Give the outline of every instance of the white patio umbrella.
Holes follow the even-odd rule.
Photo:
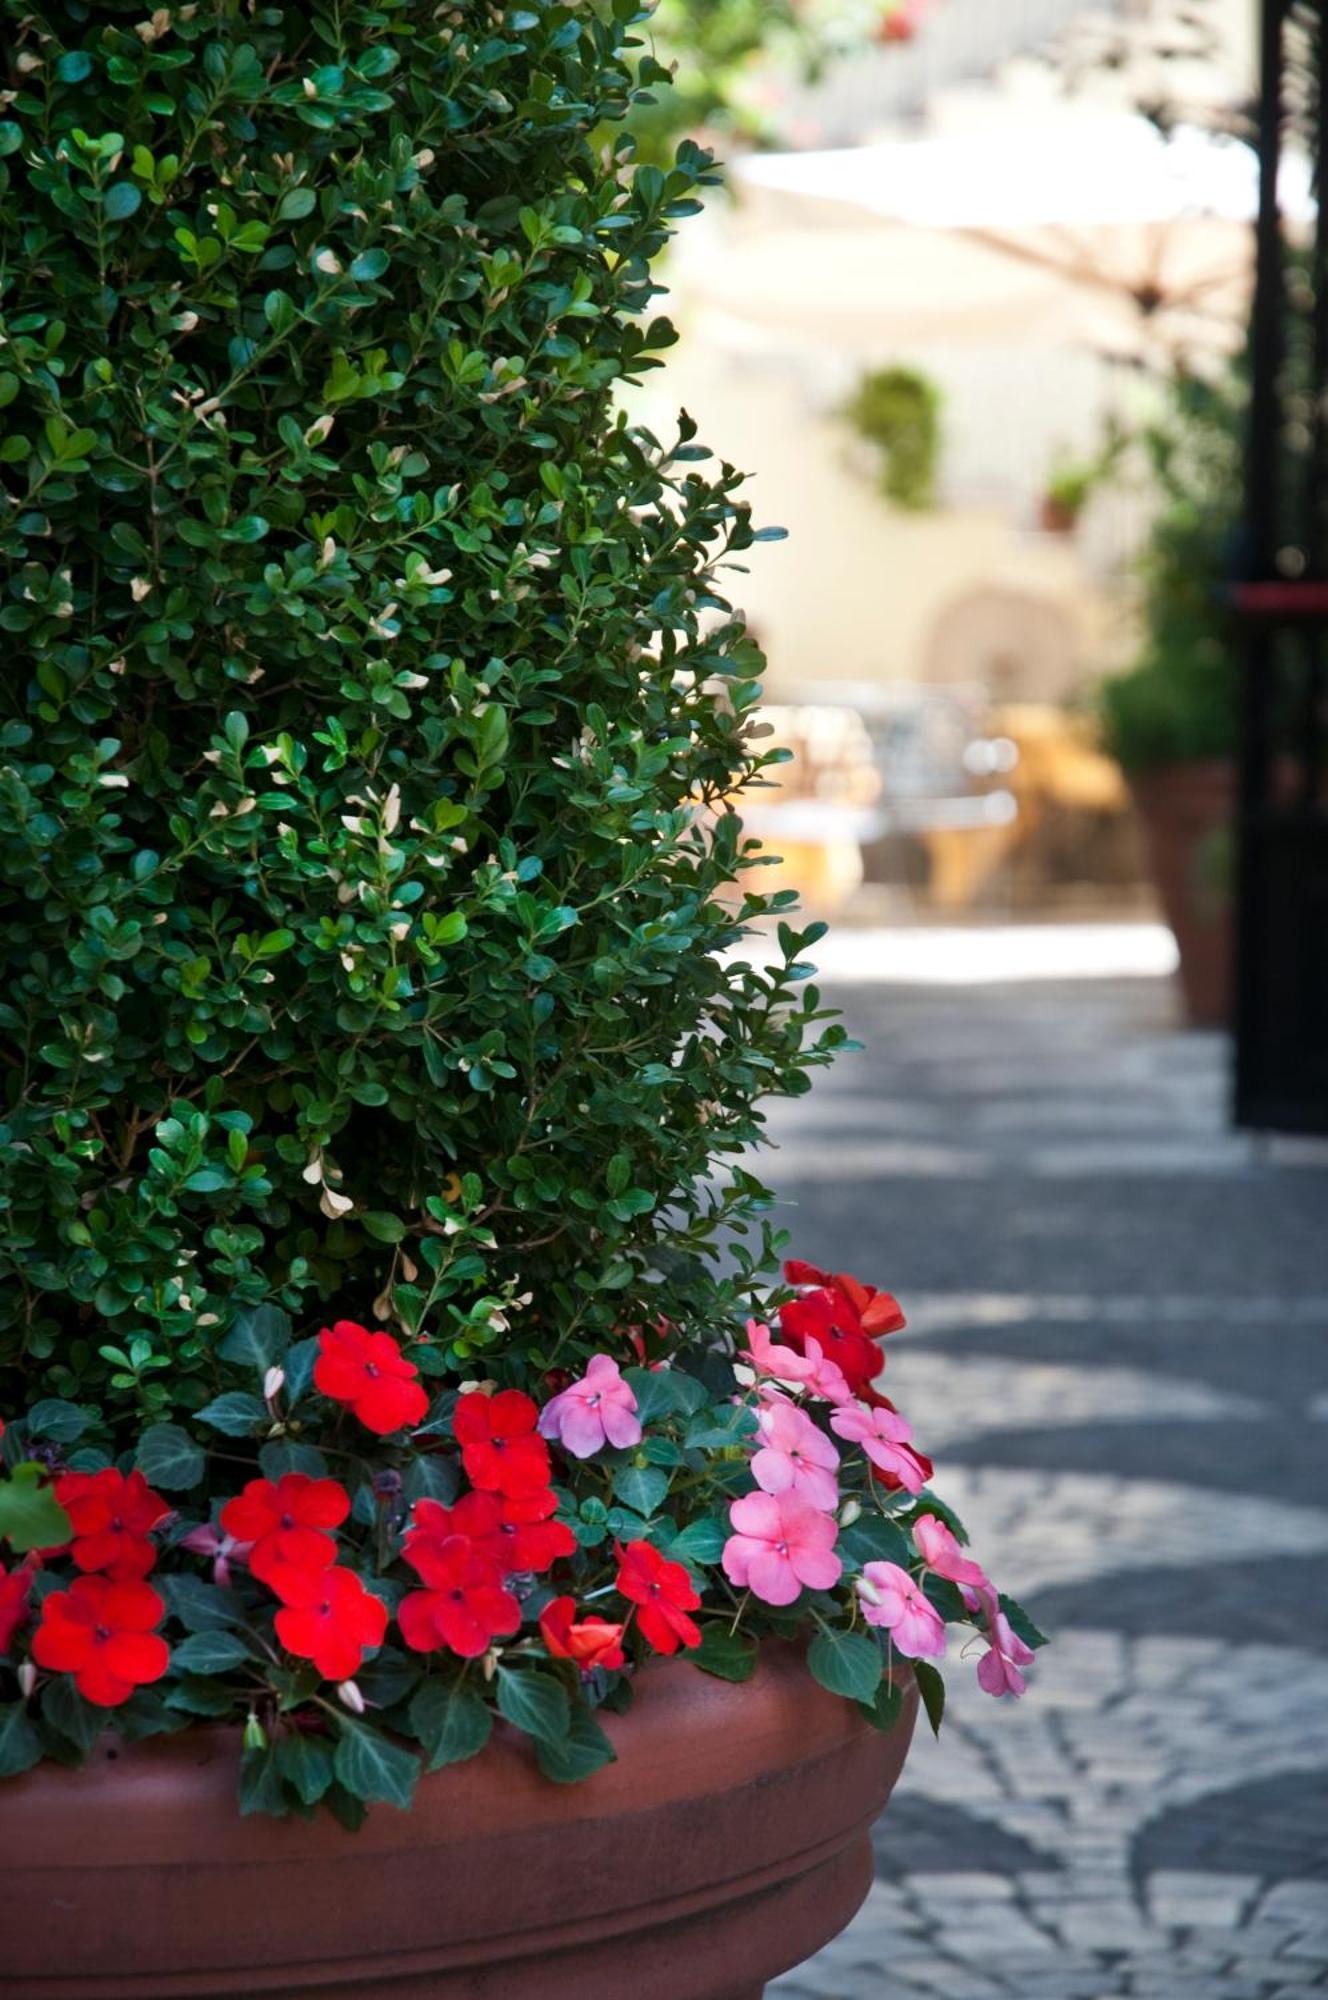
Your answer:
[[[1195,128],[1181,128],[1168,139],[1139,115],[1091,108],[1002,104],[999,116],[938,136],[828,151],[747,155],[736,164],[737,179],[769,219],[812,226],[819,207],[823,223],[841,229],[851,214],[901,226],[876,246],[881,271],[906,315],[909,297],[903,236],[949,244],[952,255],[961,242],[1023,268],[1046,281],[1021,301],[1031,312],[1048,311],[1051,340],[1080,337],[1100,350],[1152,360],[1203,344],[1230,347],[1240,338],[1252,260],[1248,226],[1257,205],[1257,162],[1247,146]],[[1283,208],[1296,221],[1313,215],[1307,164],[1291,157],[1284,164]],[[996,311],[1021,305],[1011,278],[1007,298],[988,264],[985,276]],[[972,304],[961,282],[957,318]]]

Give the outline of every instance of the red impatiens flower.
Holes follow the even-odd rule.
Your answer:
[[[17,1631],[27,1620],[30,1614],[30,1593],[35,1571],[41,1567],[41,1555],[29,1554],[15,1570],[9,1572],[0,1567],[0,1656],[7,1652]]]
[[[556,1496],[549,1490],[518,1500],[488,1492],[465,1493],[450,1509],[433,1500],[423,1500],[415,1507],[412,1527],[405,1539],[403,1555],[426,1583],[430,1583],[433,1554],[449,1537],[464,1536],[505,1575],[516,1573],[544,1573],[558,1558],[574,1553],[577,1541],[569,1526],[549,1518],[556,1510]]]
[[[241,1494],[227,1502],[220,1514],[221,1527],[239,1543],[252,1543],[248,1564],[253,1575],[279,1592],[279,1580],[290,1572],[329,1569],[336,1561],[336,1546],[332,1533],[350,1514],[350,1496],[337,1481],[291,1471],[274,1482],[263,1478],[248,1481]]]
[[[79,1571],[101,1573],[118,1582],[144,1578],[155,1564],[157,1553],[149,1532],[171,1511],[167,1503],[149,1487],[143,1474],[136,1469],[125,1475],[111,1467],[95,1472],[69,1471],[56,1481],[53,1493],[69,1518],[73,1531],[72,1558]]]
[[[521,1625],[521,1608],[515,1596],[505,1588],[499,1567],[466,1536],[454,1535],[430,1544],[426,1557],[430,1588],[408,1594],[399,1607],[398,1618],[403,1638],[410,1648],[423,1653],[447,1648],[465,1658],[481,1657],[495,1638],[513,1635]],[[418,1548],[407,1558],[420,1570],[422,1551]]]
[[[878,1342],[879,1338],[904,1326],[906,1320],[895,1299],[847,1274],[831,1274],[798,1260],[789,1260],[784,1267],[785,1278],[792,1284],[810,1288],[780,1309],[780,1328],[788,1344],[801,1353],[808,1336],[817,1340],[827,1358],[836,1363],[854,1393],[861,1396],[885,1364]]]
[[[527,1498],[548,1487],[552,1475],[548,1447],[536,1431],[538,1408],[531,1398],[518,1390],[503,1390],[489,1396],[477,1391],[460,1397],[453,1418],[454,1433],[462,1448],[464,1467],[473,1487],[516,1499]]]
[[[624,1665],[625,1657],[621,1643],[625,1628],[622,1624],[609,1622],[596,1615],[589,1615],[577,1622],[575,1602],[571,1596],[561,1596],[552,1600],[539,1616],[539,1627],[549,1652],[553,1657],[573,1659],[585,1673],[596,1667],[617,1668]]]
[[[643,1636],[656,1651],[667,1655],[676,1652],[680,1645],[689,1648],[701,1644],[701,1631],[687,1614],[701,1603],[684,1564],[666,1559],[653,1545],[641,1539],[616,1548],[619,1566],[615,1584],[621,1595],[638,1606],[637,1621]]]
[[[165,1604],[155,1590],[140,1580],[116,1581],[100,1574],[76,1577],[67,1592],[56,1592],[44,1599],[41,1622],[32,1639],[32,1656],[38,1665],[55,1671],[73,1673],[76,1690],[92,1704],[109,1708],[127,1701],[137,1686],[157,1681],[168,1670],[170,1650],[154,1630],[164,1616]]]
[[[421,1422],[428,1411],[428,1397],[419,1382],[416,1366],[404,1357],[397,1342],[385,1332],[370,1332],[353,1322],[342,1320],[319,1334],[320,1355],[314,1366],[314,1381],[319,1390],[333,1400],[346,1405],[367,1429],[381,1436]]]
[[[276,1632],[284,1647],[297,1657],[311,1660],[325,1680],[339,1682],[352,1678],[363,1663],[365,1655],[381,1646],[387,1629],[388,1615],[386,1604],[369,1591],[356,1573],[341,1566],[316,1569],[283,1569],[277,1589],[284,1606],[275,1615]]]

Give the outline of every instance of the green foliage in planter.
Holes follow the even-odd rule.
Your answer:
[[[1105,743],[1128,772],[1172,764],[1234,755],[1237,725],[1237,641],[1222,591],[1232,572],[1232,546],[1241,508],[1241,463],[1245,397],[1240,376],[1215,383],[1182,376],[1171,386],[1167,411],[1142,437],[1161,499],[1142,563],[1144,645],[1133,668],[1104,682],[1100,702]]]
[[[772,1251],[766,1192],[735,1158],[761,1134],[760,1095],[799,1092],[843,1034],[824,1020],[792,930],[772,974],[725,956],[753,916],[790,900],[756,893],[732,800],[767,762],[746,741],[760,657],[724,598],[721,571],[756,538],[732,468],[709,466],[687,423],[664,444],[615,416],[611,397],[673,338],[652,309],[651,260],[711,176],[708,156],[688,144],[671,169],[633,168],[629,140],[602,137],[630,102],[636,0],[446,9],[400,0],[123,11],[4,0],[9,97],[0,126],[0,622],[6,659],[0,813],[6,905],[0,1175],[0,1410],[49,1394],[106,1407],[117,1439],[252,1384],[254,1310],[271,1304],[308,1333],[335,1307],[403,1330],[421,1367],[516,1374],[575,1359],[633,1321],[712,1329],[741,1311]]]
[[[936,481],[940,442],[941,393],[928,377],[910,367],[894,366],[865,373],[844,412],[852,427],[880,450],[880,487],[885,496],[908,510],[925,511],[936,505]]]

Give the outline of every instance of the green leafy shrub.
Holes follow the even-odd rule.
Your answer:
[[[893,366],[866,373],[845,408],[845,417],[859,433],[880,451],[880,491],[899,506],[914,511],[926,511],[936,505],[936,480],[940,441],[941,393],[928,377],[909,367]]]
[[[792,962],[769,977],[723,956],[751,917],[786,898],[720,897],[748,868],[730,800],[763,764],[743,738],[760,659],[722,597],[718,571],[755,539],[732,469],[709,470],[688,426],[664,445],[614,416],[610,396],[674,337],[651,310],[650,261],[709,175],[707,157],[685,145],[673,170],[628,172],[626,140],[601,154],[589,135],[628,103],[620,43],[634,6],[539,6],[477,35],[417,7],[177,11],[151,32],[7,6],[20,85],[7,112],[0,198],[5,716],[0,816],[7,893],[0,1408],[26,1390],[99,1400],[117,1423],[199,1407],[221,1387],[217,1352],[238,1312],[271,1300],[310,1325],[334,1297],[426,1336],[439,1369],[482,1352],[568,1361],[620,1321],[726,1316],[766,1254],[758,1183],[710,1171],[759,1136],[758,1095],[795,1091],[838,1040]],[[731,1275],[717,1280],[703,1261],[733,1231],[745,1232]]]
[[[1232,547],[1240,516],[1243,421],[1246,404],[1239,375],[1216,383],[1183,376],[1171,386],[1167,411],[1142,437],[1161,502],[1142,561],[1144,641],[1134,667],[1103,682],[1100,703],[1105,744],[1127,771],[1234,755],[1237,731],[1237,639],[1223,592],[1232,572]]]

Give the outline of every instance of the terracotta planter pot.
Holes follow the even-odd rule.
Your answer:
[[[1169,766],[1130,777],[1130,787],[1141,822],[1153,877],[1166,921],[1176,937],[1186,1015],[1192,1026],[1221,1027],[1230,1021],[1233,939],[1227,844],[1234,819],[1235,771],[1230,761],[1218,760]]]
[[[6,2000],[240,2000],[240,1996],[313,1995],[368,2000],[755,2000],[766,1980],[813,1952],[849,1921],[871,1882],[870,1824],[887,1800],[908,1751],[918,1698],[910,1680],[900,1725],[884,1736],[811,1680],[796,1653],[769,1647],[754,1680],[738,1688],[673,1662],[647,1668],[631,1714],[606,1719],[619,1760],[579,1787],[548,1783],[515,1737],[495,1741],[479,1758],[423,1781],[411,1814],[376,1807],[357,1836],[331,1821],[239,1819],[234,1802],[236,1732],[202,1729],[104,1754],[80,1773],[45,1766],[4,1788],[5,1876],[0,1906],[0,1956]]]

